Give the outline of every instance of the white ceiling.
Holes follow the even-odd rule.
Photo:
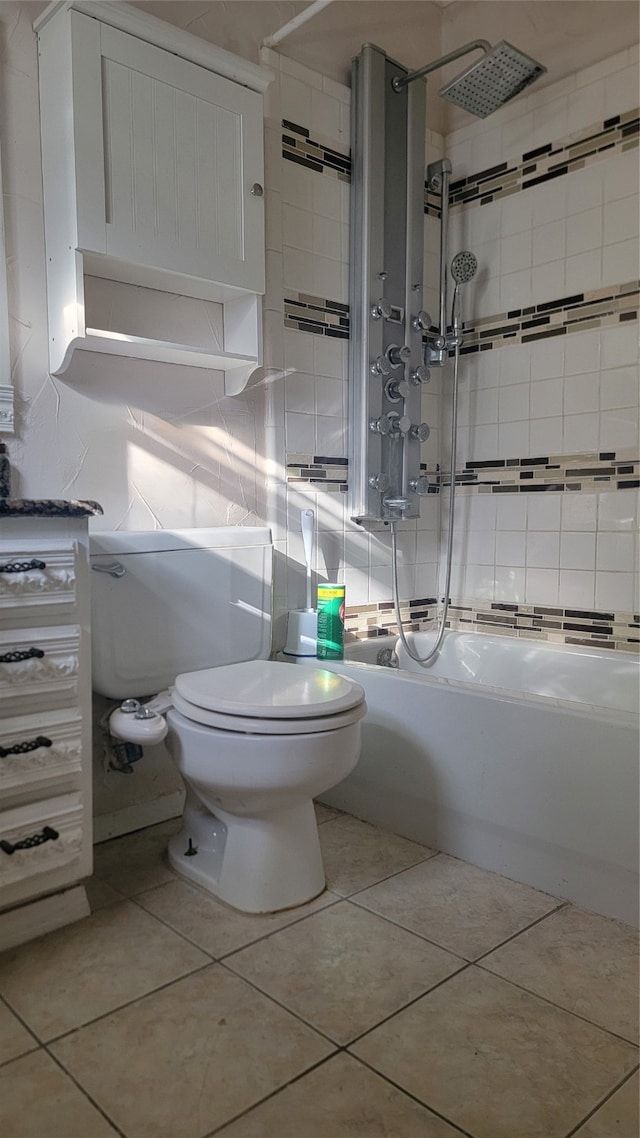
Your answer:
[[[408,68],[417,68],[478,37],[494,42],[506,39],[546,66],[547,74],[537,81],[537,89],[638,42],[640,8],[636,0],[335,0],[285,39],[278,47],[278,51],[343,83],[349,83],[351,61],[365,42],[375,43]],[[305,1],[271,0],[134,0],[136,6],[244,57],[257,61],[261,41],[310,5]],[[428,83],[429,123],[434,130],[446,130],[470,120],[470,116],[436,97],[443,79],[465,65],[456,64]]]

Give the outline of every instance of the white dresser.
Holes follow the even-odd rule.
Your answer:
[[[91,702],[88,555],[88,519],[26,516],[0,519],[0,951],[89,914],[85,888],[79,883],[92,872],[91,751]]]

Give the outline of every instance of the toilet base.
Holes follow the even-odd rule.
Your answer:
[[[213,815],[188,791],[183,817],[183,829],[170,840],[168,852],[170,864],[178,874],[193,881],[224,902],[241,911],[252,913],[268,913],[301,905],[319,895],[326,887],[313,804],[310,800],[260,818],[235,816],[221,810]]]

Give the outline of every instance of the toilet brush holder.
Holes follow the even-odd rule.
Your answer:
[[[294,611],[288,612],[288,622],[287,639],[284,651],[285,655],[295,657],[316,657],[317,629],[317,613],[312,610]]]

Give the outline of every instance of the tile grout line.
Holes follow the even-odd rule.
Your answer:
[[[532,922],[481,954],[477,957],[470,958],[463,956],[460,952],[438,942],[423,934],[376,910],[369,908],[356,900],[351,902],[365,911],[377,916],[394,926],[409,932],[435,947],[440,949],[462,960],[466,964],[476,964],[490,954],[517,938],[523,933],[534,927],[549,916],[570,904],[569,902],[562,902],[554,908],[540,917],[535,918]]]
[[[106,1121],[120,1138],[131,1138],[107,1113],[92,1096],[82,1085],[71,1071],[67,1070],[63,1063],[50,1051],[46,1045],[43,1045],[43,1050],[62,1072],[76,1087]]]
[[[618,1091],[637,1073],[640,1068],[637,1064],[636,1067],[621,1080],[612,1090],[608,1092],[598,1104],[574,1127],[563,1137],[570,1138],[603,1107],[613,1096]]]
[[[52,1045],[61,1041],[76,1033],[100,1022],[112,1015],[120,1012],[171,987],[179,982],[204,971],[217,961],[210,957],[207,962],[171,980],[137,996],[91,1019],[50,1038],[42,1042],[43,1047],[48,1048]]]
[[[588,1019],[586,1016],[562,1006],[550,998],[532,990],[515,980],[504,976],[485,967],[481,963],[477,965],[484,973],[504,982],[551,1007],[579,1020],[634,1049],[638,1053],[638,1043],[600,1024]]]
[[[456,1131],[467,1138],[478,1138],[478,1136],[462,1128],[433,1107],[421,1100],[413,1093],[398,1083],[388,1076],[383,1074],[367,1061],[359,1056],[350,1054],[352,1053],[348,1051],[346,1052],[374,1074],[381,1078],[422,1107],[428,1110],[437,1117],[446,1123]]]
[[[250,1113],[291,1086],[297,1083],[313,1072],[327,1063],[337,1055],[344,1052],[344,1048],[338,1046],[333,1053],[313,1064],[309,1068],[290,1079],[281,1086],[274,1089],[258,1101],[227,1120],[204,1137],[212,1138],[229,1126]]]

